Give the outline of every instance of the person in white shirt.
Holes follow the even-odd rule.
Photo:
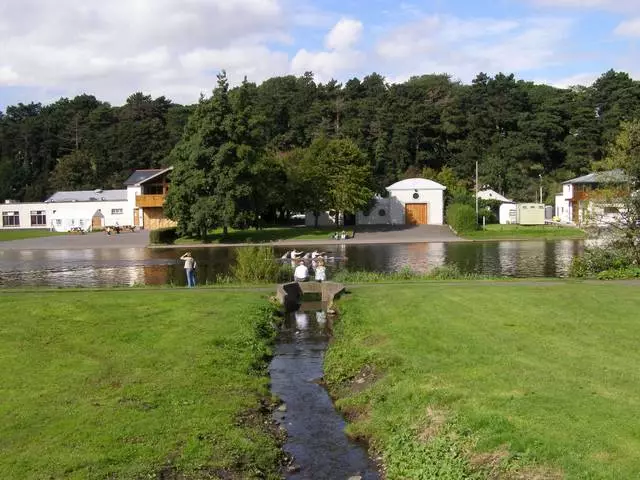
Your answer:
[[[294,281],[299,282],[304,282],[308,280],[309,273],[308,270],[307,266],[300,260],[294,272]]]
[[[315,279],[317,282],[321,282],[326,281],[326,271],[324,263],[324,261],[320,258],[317,263],[317,265],[315,269]]]
[[[195,270],[197,266],[196,262],[191,253],[187,252],[179,258],[185,262],[184,267],[187,279],[187,287],[191,288],[196,286]]]

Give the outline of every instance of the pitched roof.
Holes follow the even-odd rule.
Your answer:
[[[125,186],[140,185],[166,172],[173,170],[173,167],[162,169],[148,169],[138,170],[134,171],[128,179],[124,183]]]
[[[412,178],[397,182],[390,186],[385,189],[389,191],[406,190],[446,190],[446,187],[434,181],[422,178]]]
[[[563,182],[563,184],[587,184],[610,183],[627,183],[630,179],[621,169],[611,170],[612,171],[595,172]]]
[[[63,191],[57,192],[47,199],[45,203],[78,202],[107,201],[127,201],[127,190],[90,190],[88,191]]]
[[[486,190],[479,191],[477,195],[479,199],[490,200],[495,200],[500,201],[506,203],[513,203],[513,201],[507,198],[491,189],[484,189]]]

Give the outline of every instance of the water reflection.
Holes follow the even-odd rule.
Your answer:
[[[427,272],[446,263],[456,265],[461,271],[500,276],[525,277],[559,277],[567,275],[573,257],[581,254],[584,248],[584,241],[565,240],[561,241],[514,241],[466,243],[435,243],[368,245],[336,245],[312,247],[329,252],[338,259],[327,263],[329,277],[338,269],[378,271],[396,271],[406,266],[416,271]],[[0,286],[129,286],[138,284],[155,285],[172,284],[180,286],[186,285],[183,264],[178,259],[182,251],[167,249],[122,248],[117,249],[51,250],[0,251]],[[219,277],[229,275],[234,259],[234,248],[192,249],[199,267],[197,274],[199,283],[214,283]],[[278,257],[286,253],[286,248],[276,248],[275,253]],[[298,250],[309,250],[311,247],[298,247]]]

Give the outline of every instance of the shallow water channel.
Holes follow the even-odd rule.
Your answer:
[[[333,479],[337,480],[360,477],[364,480],[373,480],[379,478],[375,465],[368,457],[364,448],[348,439],[344,433],[345,421],[335,409],[331,399],[322,384],[324,355],[329,341],[329,321],[320,303],[304,303],[298,311],[287,314],[279,336],[275,356],[270,366],[272,392],[282,400],[284,407],[274,412],[274,419],[287,430],[288,438],[284,448],[293,459],[293,465],[300,467],[286,476],[289,480]]]

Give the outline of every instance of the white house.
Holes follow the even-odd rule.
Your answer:
[[[554,215],[559,218],[561,222],[582,225],[590,222],[603,225],[614,222],[619,218],[620,210],[623,206],[617,203],[608,203],[599,198],[599,193],[604,190],[627,185],[629,180],[622,170],[614,170],[602,172],[595,172],[563,182],[563,191],[555,196],[555,204]]]
[[[494,200],[499,201],[503,203],[514,203],[513,201],[498,193],[491,189],[484,189],[486,190],[479,191],[477,195],[478,199],[489,200]]]
[[[40,229],[47,228],[55,231],[64,232],[77,228],[84,230],[109,226],[136,226],[150,229],[176,225],[164,216],[163,205],[169,186],[167,175],[173,168],[135,171],[125,183],[127,189],[115,190],[63,191],[57,192],[43,202],[23,203],[8,201],[0,205],[1,220],[0,229]]]
[[[444,193],[446,187],[430,180],[419,177],[400,181],[386,188],[388,196],[383,198],[379,196],[375,197],[373,204],[366,212],[357,212],[355,221],[357,225],[444,225]],[[318,226],[334,226],[338,222],[334,212],[322,212],[318,219]],[[314,214],[307,211],[305,222],[307,226],[313,226],[315,222]]]

